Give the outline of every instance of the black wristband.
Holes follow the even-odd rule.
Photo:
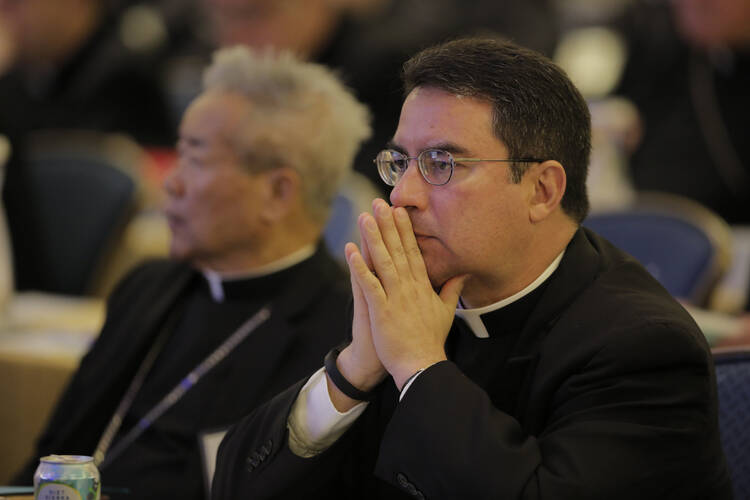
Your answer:
[[[360,401],[370,401],[374,399],[375,395],[375,391],[366,392],[356,388],[340,373],[336,364],[337,358],[341,350],[335,347],[327,353],[324,362],[325,370],[333,383],[342,393],[352,399]]]

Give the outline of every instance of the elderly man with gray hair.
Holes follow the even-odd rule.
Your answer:
[[[342,339],[350,319],[347,308],[350,297],[349,280],[319,241],[334,197],[362,141],[370,135],[369,111],[323,66],[297,61],[294,56],[235,47],[219,51],[204,76],[205,90],[189,107],[181,123],[178,146],[179,160],[164,182],[166,215],[172,235],[169,258],[143,264],[123,280],[109,298],[107,319],[100,335],[67,388],[27,467],[17,477],[19,484],[30,484],[38,458],[51,453],[93,455],[100,469],[104,491],[119,486],[140,500],[172,498],[205,499],[215,456],[211,451],[229,425],[318,365],[327,351]],[[117,488],[107,493],[112,500],[118,499]]]

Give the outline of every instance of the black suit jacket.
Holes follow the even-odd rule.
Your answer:
[[[550,278],[532,312],[507,352],[499,352],[490,383],[491,392],[471,381],[453,361],[442,362],[421,373],[400,403],[392,378],[382,383],[381,393],[346,434],[324,453],[308,460],[294,456],[289,449],[285,421],[302,383],[284,392],[240,422],[223,441],[214,483],[214,499],[247,498],[385,498],[472,499],[493,498],[598,499],[731,498],[729,479],[718,436],[717,403],[713,369],[705,338],[689,316],[636,261],[589,231],[579,230],[569,245],[559,267]],[[257,466],[246,458],[262,457]]]
[[[164,418],[189,420],[200,429],[211,430],[228,427],[257,406],[317,367],[330,347],[343,341],[349,324],[350,287],[346,276],[325,250],[320,249],[314,256],[293,268],[295,273],[290,284],[277,296],[267,298],[271,304],[271,317],[262,324],[225,359],[210,372],[167,413]],[[187,264],[162,259],[141,266],[122,281],[109,299],[107,318],[99,337],[67,387],[38,443],[34,457],[18,476],[16,484],[29,484],[40,456],[55,453],[91,455],[105,427],[133,376],[135,370],[154,340],[163,322],[192,279],[204,279]],[[200,498],[204,490],[198,446],[196,441],[195,455],[176,478],[163,473],[165,483],[191,482]]]

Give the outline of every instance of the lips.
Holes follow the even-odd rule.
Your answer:
[[[426,232],[419,230],[415,230],[413,231],[416,238],[432,238],[435,237],[431,235],[426,233]]]
[[[412,230],[417,241],[420,244],[429,240],[433,240],[438,238],[432,234],[421,227],[420,228],[421,224],[417,224],[413,216],[411,219],[412,226]]]
[[[182,217],[173,211],[165,210],[164,213],[168,226],[172,229],[178,226],[182,223]]]
[[[415,233],[415,237],[417,244],[422,254],[429,245],[430,247],[430,242],[437,240],[435,237],[419,233]]]

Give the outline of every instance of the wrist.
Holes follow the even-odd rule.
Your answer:
[[[326,381],[329,395],[331,402],[338,412],[345,413],[360,403],[373,399],[375,393],[373,389],[375,386],[365,391],[352,384],[341,371],[339,367],[338,360],[340,353],[337,348],[333,348],[326,356],[325,363]],[[361,383],[359,378],[356,380]]]
[[[364,392],[368,392],[374,389],[385,377],[387,373],[381,364],[379,369],[367,369],[367,363],[362,361],[356,354],[351,344],[339,353],[336,363],[340,373],[348,382],[359,390]]]
[[[356,406],[364,402],[357,400],[351,398],[342,392],[331,379],[331,378],[327,371],[325,374],[327,387],[329,398],[335,409],[340,413],[345,413]]]
[[[444,356],[438,357],[421,360],[411,360],[396,367],[390,372],[400,393],[403,389],[405,384],[417,374],[437,363],[448,359]]]

